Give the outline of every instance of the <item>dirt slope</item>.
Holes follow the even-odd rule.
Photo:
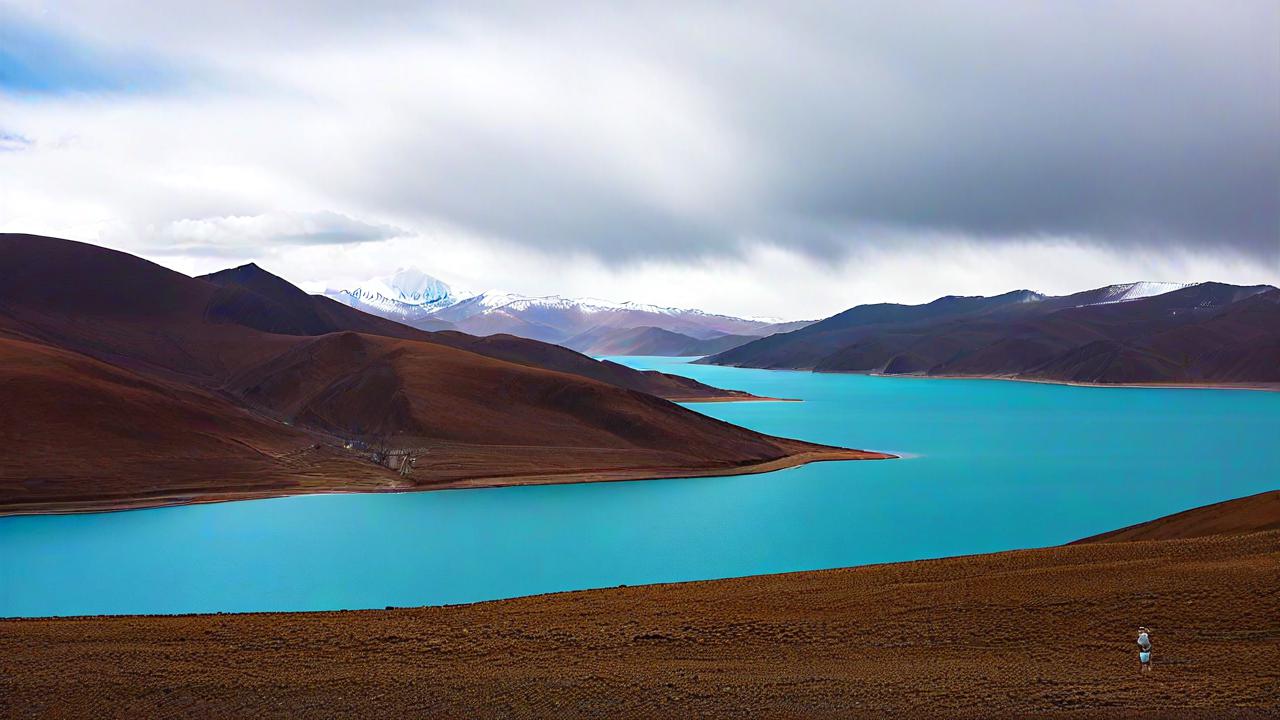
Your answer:
[[[655,327],[631,327],[615,328],[602,326],[594,328],[564,341],[565,346],[593,355],[654,356],[678,356],[682,357],[703,356],[725,351],[752,341],[760,336],[734,335],[722,335],[711,338],[701,339]]]
[[[721,463],[769,461],[788,452],[765,436],[709,418],[645,394],[564,374],[538,370],[431,344],[351,333],[337,333],[318,337],[232,379],[227,388],[250,404],[277,412],[298,423],[364,439],[394,438],[396,445],[432,440],[481,444],[640,448]]]
[[[613,361],[597,361],[573,350],[560,346],[505,334],[477,337],[456,332],[434,332],[432,341],[490,357],[520,364],[579,375],[621,387],[651,394],[675,401],[740,400],[755,399],[750,393],[716,388],[685,377],[654,371],[639,372]]]
[[[1120,542],[1193,538],[1214,535],[1227,535],[1242,534],[1266,530],[1280,530],[1280,491],[1270,491],[1247,497],[1201,507],[1080,540],[1076,543]]]
[[[0,338],[0,444],[7,448],[0,456],[0,514],[148,506],[192,501],[260,497],[334,488],[339,480],[349,490],[391,489],[401,485],[391,473],[333,449],[317,446],[323,438],[253,415],[220,397],[192,387],[145,377],[74,353],[38,344]]]

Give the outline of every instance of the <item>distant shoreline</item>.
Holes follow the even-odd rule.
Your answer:
[[[789,372],[806,372],[814,374],[835,375],[859,375],[894,379],[955,380],[994,380],[1089,388],[1185,389],[1190,390],[1240,390],[1270,392],[1280,392],[1280,383],[1100,383],[995,375],[932,375],[910,374],[889,374],[877,372],[845,370],[823,370],[792,368],[754,368],[742,366],[709,364],[705,366]]]
[[[1183,389],[1190,390],[1241,390],[1271,392],[1280,392],[1280,384],[1252,383],[1215,384],[1211,383],[1194,384],[1182,383],[1096,383],[1073,381],[991,375],[927,375],[866,373],[835,371],[829,374],[862,374],[876,377],[897,378],[960,380],[993,380],[1089,388]]]

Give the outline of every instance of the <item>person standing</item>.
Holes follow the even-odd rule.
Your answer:
[[[1141,671],[1145,672],[1149,671],[1151,666],[1152,646],[1149,629],[1145,627],[1139,627],[1137,641],[1139,648],[1139,656]]]

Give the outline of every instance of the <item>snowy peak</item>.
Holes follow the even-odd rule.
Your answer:
[[[429,306],[435,308],[445,307],[453,304],[460,299],[448,284],[416,268],[400,268],[390,276],[372,281],[356,289],[342,292],[369,302],[389,302],[412,306]]]
[[[421,318],[466,299],[468,295],[456,292],[446,283],[416,268],[398,268],[393,274],[363,284],[359,287],[348,290],[326,291],[325,295],[346,305],[392,319],[402,321],[410,321]]]
[[[1198,283],[1154,282],[1145,281],[1113,285],[1100,289],[1099,299],[1088,304],[1093,305],[1110,304],[1130,301],[1160,295],[1198,285]]]
[[[540,296],[528,296],[510,292],[491,290],[470,297],[463,301],[458,302],[450,314],[458,318],[482,312],[494,311],[523,312],[538,310],[570,311],[586,314],[613,312],[641,313],[670,316],[691,316],[740,320],[762,323],[778,322],[771,319],[737,318],[709,313],[699,310],[659,306],[628,301],[619,302],[595,298],[570,298],[558,295]]]
[[[442,281],[415,268],[401,268],[391,275],[364,283],[355,289],[325,292],[328,297],[360,310],[425,329],[454,329],[476,335],[506,333],[549,342],[561,342],[597,327],[618,328],[654,327],[702,340],[730,335],[759,336],[795,329],[808,322],[782,323],[772,318],[741,318],[696,310],[625,301],[621,302],[594,298],[575,298],[558,295],[532,296],[497,290],[474,293],[459,292]]]
[[[453,296],[452,290],[448,284],[416,268],[400,268],[387,281],[386,286],[394,295],[392,299],[409,304],[437,304]]]

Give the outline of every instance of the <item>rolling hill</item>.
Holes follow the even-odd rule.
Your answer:
[[[306,293],[250,264],[198,280],[132,256],[80,243],[36,236],[0,235],[0,432],[11,451],[0,464],[0,513],[98,510],[312,492],[430,489],[485,484],[580,481],[748,472],[809,460],[883,456],[770,437],[700,415],[645,391],[652,389],[680,399],[746,397],[659,373],[641,373],[544,343],[509,337],[484,338],[416,330]],[[363,448],[401,449],[421,457],[408,478],[390,471]]]
[[[863,372],[902,375],[1000,377],[1084,383],[1249,384],[1280,383],[1280,290],[1269,286],[1242,287],[1218,283],[1175,285],[1137,283],[1096,289],[1063,297],[1048,297],[1024,290],[993,297],[947,297],[919,306],[886,304],[859,306],[796,331],[764,338],[701,360],[706,363],[750,367],[804,369],[825,372]]]
[[[660,356],[703,356],[725,351],[752,341],[757,336],[739,335],[724,335],[702,339],[652,326],[629,328],[598,327],[564,341],[565,346],[589,355]]]
[[[690,379],[654,371],[638,371],[616,363],[599,361],[560,346],[526,338],[503,334],[479,337],[455,331],[425,331],[363,312],[323,296],[312,295],[252,264],[199,277],[222,288],[222,293],[238,299],[235,303],[223,302],[211,319],[240,323],[272,332],[299,335],[310,335],[351,330],[384,336],[417,340],[451,347],[531,367],[569,373],[674,400],[729,399],[751,397],[747,393],[710,387]]]

